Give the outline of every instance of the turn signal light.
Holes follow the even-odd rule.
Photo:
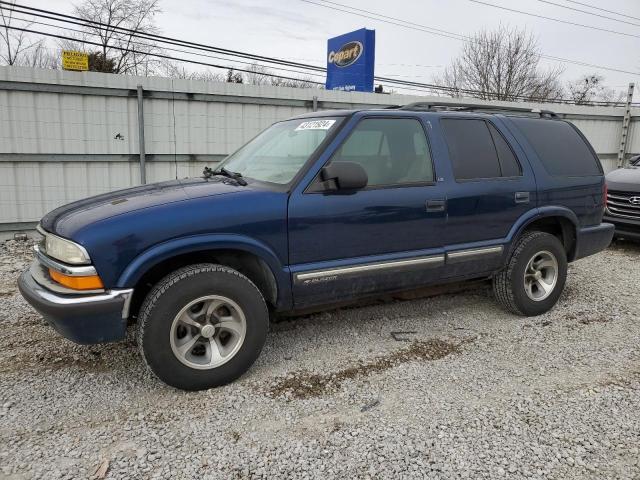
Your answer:
[[[52,279],[63,286],[76,290],[91,290],[104,288],[102,281],[98,275],[84,276],[69,276],[52,269],[49,269],[49,273]]]

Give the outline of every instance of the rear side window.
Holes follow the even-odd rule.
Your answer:
[[[518,176],[521,175],[521,167],[506,141],[494,126],[481,119],[443,119],[442,123],[446,140],[448,145],[449,153],[456,180],[464,180]]]
[[[493,125],[489,123],[488,124],[497,153],[501,169],[501,173],[503,177],[521,176],[521,168],[514,154],[506,141]]]
[[[599,161],[580,134],[569,123],[562,121],[545,120],[529,118],[511,118],[511,120],[526,138],[536,152],[548,173],[553,176],[578,176],[601,175],[602,172],[599,165]]]

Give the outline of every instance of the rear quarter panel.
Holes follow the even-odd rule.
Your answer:
[[[563,207],[572,211],[576,216],[578,223],[578,227],[597,225],[601,223],[604,206],[604,178],[599,161],[598,162],[600,173],[596,175],[574,176],[555,176],[548,173],[538,155],[533,147],[519,130],[507,117],[503,117],[503,122],[523,150],[533,169],[536,180],[538,207]],[[574,126],[593,154],[597,159],[597,155],[582,133]]]

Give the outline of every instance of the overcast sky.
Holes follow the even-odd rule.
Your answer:
[[[376,74],[427,82],[455,57],[462,45],[460,41],[402,27],[297,0],[264,1],[254,0],[161,0],[162,13],[156,20],[165,35],[216,46],[311,63],[325,66],[327,38],[363,27],[376,29]],[[334,0],[339,3],[458,34],[469,35],[483,28],[491,29],[503,25],[526,28],[537,36],[542,54],[640,73],[640,21],[595,10],[590,11],[635,24],[622,23],[565,9],[536,0],[487,0],[483,1],[542,15],[638,36],[627,36],[570,25],[501,10],[466,0]],[[583,74],[595,72],[604,75],[608,85],[622,91],[630,81],[640,82],[640,74],[621,73],[569,64],[565,64],[564,80],[573,80]],[[640,18],[640,0],[580,0],[585,3]],[[23,0],[19,3],[70,13],[73,2],[62,0]],[[580,9],[588,8],[562,0],[548,0],[556,3]],[[556,64],[545,61],[548,66]]]

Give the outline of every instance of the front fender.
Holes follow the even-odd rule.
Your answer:
[[[117,288],[133,288],[146,272],[163,261],[179,255],[201,251],[220,250],[239,250],[255,255],[264,261],[270,269],[276,281],[278,289],[278,305],[287,305],[291,298],[291,292],[290,277],[288,267],[284,267],[272,249],[268,246],[250,237],[234,234],[202,234],[172,239],[155,245],[140,254],[127,266],[118,279],[116,284]]]

